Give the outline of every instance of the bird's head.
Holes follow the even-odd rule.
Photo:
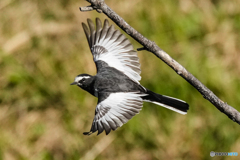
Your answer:
[[[86,74],[81,74],[77,76],[76,75],[74,82],[70,84],[72,85],[76,85],[80,87],[81,87],[81,88],[86,90],[86,89],[92,81],[92,78],[93,76]]]

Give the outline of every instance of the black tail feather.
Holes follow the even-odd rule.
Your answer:
[[[185,102],[181,100],[174,98],[158,94],[153,92],[149,90],[147,90],[147,94],[149,95],[144,96],[143,99],[145,101],[154,103],[162,106],[169,109],[177,112],[181,114],[186,114],[188,109],[189,109],[189,105]]]

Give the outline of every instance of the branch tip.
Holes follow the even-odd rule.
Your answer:
[[[80,11],[84,12],[89,11],[91,11],[95,9],[91,6],[87,6],[85,7],[79,7]]]
[[[137,48],[137,51],[147,50],[147,48],[143,47],[139,48]]]

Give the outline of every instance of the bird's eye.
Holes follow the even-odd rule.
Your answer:
[[[79,83],[83,83],[85,80],[85,78],[84,78],[79,81],[77,82]]]

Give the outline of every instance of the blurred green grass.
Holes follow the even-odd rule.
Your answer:
[[[58,160],[65,159],[73,160],[82,159],[145,159],[213,159],[209,156],[210,151],[235,152],[240,151],[239,125],[233,122],[220,112],[207,101],[191,86],[165,64],[150,53],[143,51],[139,53],[141,63],[142,75],[141,83],[147,88],[159,93],[185,100],[190,104],[190,109],[187,115],[183,116],[149,103],[145,103],[141,113],[116,131],[112,132],[109,136],[102,135],[83,136],[82,132],[90,130],[97,99],[80,89],[69,85],[73,80],[75,76],[81,73],[95,74],[96,70],[81,25],[88,18],[94,19],[98,17],[103,20],[107,16],[94,12],[80,12],[77,7],[90,5],[86,1],[66,0],[53,1],[3,0],[0,3],[0,90],[0,159],[8,160],[17,159],[21,160],[30,159]],[[132,2],[126,0],[116,1],[106,0],[106,3],[133,27],[149,39],[154,41],[202,82],[224,101],[239,110],[240,100],[240,46],[240,1],[236,0],[229,1],[225,0],[203,0],[199,1],[191,0],[171,1],[155,0],[148,1],[138,0]],[[142,46],[130,38],[135,48]],[[218,157],[218,159],[239,159],[236,157]]]

